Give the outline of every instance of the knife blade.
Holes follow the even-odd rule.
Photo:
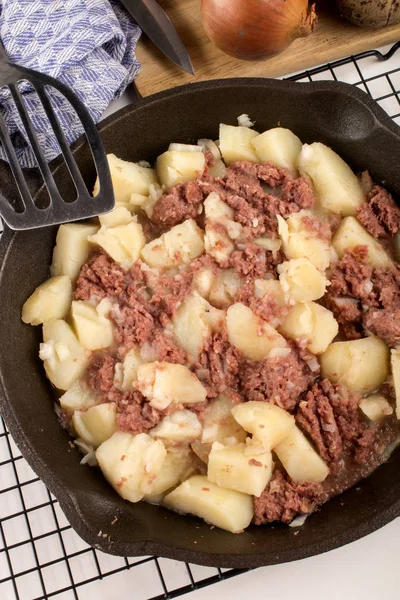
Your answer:
[[[156,0],[121,0],[122,3],[140,27],[157,47],[173,62],[178,66],[187,72],[193,75],[194,73],[190,57],[182,41],[173,24],[164,10]]]

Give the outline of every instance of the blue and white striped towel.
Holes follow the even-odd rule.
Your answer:
[[[139,28],[117,0],[27,0],[0,0],[0,35],[9,58],[20,65],[45,73],[58,79],[72,88],[88,109],[96,123],[105,109],[111,101],[119,97],[141,69],[135,54],[136,45],[141,33]],[[8,92],[3,89],[0,93],[0,109],[9,131],[21,165],[25,167],[36,166],[33,154],[26,140],[26,135],[21,121]],[[46,158],[49,162],[61,152],[37,96],[26,86],[20,88],[24,93],[24,98]],[[51,90],[51,99],[69,143],[77,139],[82,133],[80,122],[70,105],[59,93]],[[0,158],[5,157],[0,146]]]

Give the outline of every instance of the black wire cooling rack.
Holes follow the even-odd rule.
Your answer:
[[[241,570],[208,568],[155,557],[121,558],[107,555],[86,545],[72,529],[61,510],[57,501],[26,463],[0,417],[0,599],[5,600],[89,600],[104,598],[117,598],[116,590],[134,590],[134,600],[158,600],[172,598],[240,574]],[[400,42],[385,51],[372,50],[294,75],[288,79],[299,81],[314,81],[320,79],[345,81],[358,86],[377,100],[393,119],[400,125]]]

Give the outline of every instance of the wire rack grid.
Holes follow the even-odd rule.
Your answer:
[[[173,598],[240,574],[242,570],[209,568],[156,557],[124,558],[110,556],[90,547],[78,537],[66,519],[57,501],[35,474],[21,455],[2,419],[0,417],[0,596],[2,600],[102,600],[126,598],[126,590],[134,590],[133,600],[157,600]],[[300,81],[331,80],[345,81],[359,87],[376,100],[400,126],[400,42],[389,48],[370,51],[293,75],[289,79]]]

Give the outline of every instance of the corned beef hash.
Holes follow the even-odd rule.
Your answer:
[[[60,225],[49,277],[23,305],[23,322],[44,327],[40,354],[47,376],[57,392],[57,413],[85,456],[81,462],[98,466],[119,495],[132,502],[143,500],[203,518],[206,522],[232,532],[241,532],[251,523],[258,525],[279,521],[295,525],[325,502],[366,476],[387,459],[400,440],[400,210],[387,190],[373,182],[367,171],[358,177],[333,150],[319,142],[304,144],[288,129],[276,128],[259,134],[243,115],[238,126],[220,125],[219,141],[201,140],[195,145],[172,143],[152,167],[147,163],[129,163],[109,154],[117,208],[93,222]]]

